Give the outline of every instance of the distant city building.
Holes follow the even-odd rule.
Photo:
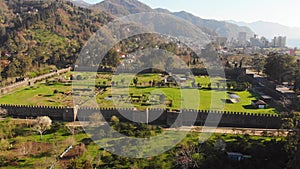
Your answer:
[[[262,44],[262,46],[266,48],[267,47],[269,47],[269,42],[267,38],[263,37],[261,37],[260,41]]]
[[[227,45],[227,43],[228,39],[225,37],[217,37],[216,40],[216,44],[219,46],[223,46],[223,47]]]
[[[272,47],[281,48],[287,47],[286,46],[286,37],[280,36],[276,37],[274,37],[272,41]]]
[[[238,41],[239,45],[241,46],[245,46],[247,43],[247,33],[245,32],[239,32]]]
[[[258,35],[254,35],[254,37],[250,38],[250,43],[251,47],[264,47],[262,43],[261,42],[261,41],[258,37]]]

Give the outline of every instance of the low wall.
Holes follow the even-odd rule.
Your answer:
[[[9,116],[16,118],[35,118],[39,116],[48,116],[55,121],[66,121],[68,122],[77,120],[82,121],[88,121],[93,113],[100,113],[108,122],[114,116],[118,117],[122,121],[126,122],[131,121],[142,123],[147,123],[155,125],[159,125],[176,127],[184,125],[187,126],[195,125],[202,126],[205,124],[207,126],[212,126],[216,124],[221,127],[230,127],[253,128],[265,128],[280,129],[282,122],[280,116],[274,115],[256,115],[238,112],[218,112],[191,110],[183,110],[179,112],[174,112],[163,109],[150,109],[147,111],[139,111],[132,109],[117,109],[107,108],[103,109],[97,108],[80,108],[74,113],[74,108],[62,107],[36,106],[8,105],[0,105],[0,107],[6,109]]]
[[[30,79],[25,80],[20,82],[15,83],[11,85],[0,88],[0,94],[6,94],[13,91],[17,89],[17,88],[24,87],[32,85],[37,82],[62,74],[70,71],[70,68],[65,68],[67,69],[56,70],[58,71],[54,72],[43,75]]]

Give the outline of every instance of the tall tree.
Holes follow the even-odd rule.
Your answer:
[[[300,165],[300,113],[293,113],[290,118],[287,119],[289,120],[285,120],[285,127],[291,129],[287,138],[287,142],[286,147],[287,151],[289,154],[288,168],[291,169],[298,169]]]
[[[295,56],[285,55],[280,54],[276,53],[271,53],[266,60],[266,63],[264,67],[265,68],[264,71],[270,78],[279,82],[282,82],[283,79],[286,78],[285,80],[289,80],[293,78],[294,77],[294,73],[297,67],[297,61]]]
[[[45,131],[49,129],[50,129],[50,128],[52,124],[52,120],[47,116],[43,116],[41,117],[37,117],[36,121],[33,127],[33,130],[39,133],[40,135],[40,139],[42,139],[42,136]]]
[[[266,61],[266,58],[264,56],[260,55],[256,55],[256,57],[255,55],[253,59],[252,57],[251,64],[252,68],[255,69],[255,72],[256,70],[259,75],[260,73],[260,72],[264,70],[264,66]]]

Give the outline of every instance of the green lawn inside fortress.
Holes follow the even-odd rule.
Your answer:
[[[148,83],[151,81],[161,82],[164,78],[159,74],[149,74],[137,75],[138,81],[137,87],[133,84],[132,80],[135,76],[128,74],[124,74],[116,76],[106,73],[100,73],[95,76],[90,73],[83,73],[80,78],[82,78],[85,85],[80,86],[81,80],[74,83],[79,84],[78,88],[87,88],[94,89],[94,85],[105,86],[110,86],[112,82],[118,83],[118,87],[107,87],[106,90],[97,91],[96,100],[100,107],[105,108],[110,108],[118,106],[129,107],[133,106],[138,109],[145,109],[146,107],[159,108],[169,108],[174,109],[187,108],[191,108],[203,110],[209,110],[214,107],[219,106],[220,109],[224,103],[224,99],[229,99],[228,92],[217,88],[216,82],[224,80],[221,78],[215,78],[211,79],[205,76],[195,76],[196,84],[200,83],[202,87],[206,87],[211,83],[212,90],[202,89],[189,89],[191,88],[181,89],[178,87],[153,87]],[[72,85],[57,82],[48,84],[44,82],[41,82],[32,87],[26,87],[0,98],[0,104],[30,105],[57,106],[73,106],[72,89]],[[240,97],[240,102],[235,104],[229,103],[225,103],[224,111],[237,112],[246,112],[252,114],[276,114],[277,112],[275,108],[262,109],[253,109],[251,106],[251,101],[259,98],[259,95],[246,91],[237,92],[232,91]],[[84,104],[89,107],[89,101],[95,98],[87,96],[81,98],[89,100]],[[160,95],[164,94],[166,96],[163,103],[161,101]],[[122,87],[122,84],[128,84],[130,87]],[[134,98],[139,98],[144,101],[135,101]],[[185,85],[191,85],[191,81],[187,81]],[[193,101],[199,101],[199,104]],[[68,73],[67,78],[71,75]],[[124,97],[116,97],[122,95]],[[212,100],[212,96],[214,96],[213,102]],[[65,75],[61,77],[67,77]]]

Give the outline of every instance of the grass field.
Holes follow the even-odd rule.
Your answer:
[[[276,113],[275,108],[261,109],[253,109],[251,106],[251,100],[255,100],[259,98],[259,95],[253,94],[248,91],[233,92],[241,97],[240,102],[235,104],[229,103],[225,103],[228,98],[228,95],[226,91],[216,90],[215,84],[219,81],[224,80],[221,78],[210,79],[207,77],[196,77],[196,82],[206,86],[210,82],[215,90],[199,89],[201,90],[188,88],[184,89],[161,87],[150,87],[148,82],[152,80],[159,81],[163,78],[157,74],[148,74],[144,75],[138,75],[139,83],[142,83],[144,87],[139,86],[121,87],[108,87],[107,90],[97,94],[96,100],[100,107],[109,108],[116,106],[130,108],[132,105],[139,109],[145,109],[146,107],[139,102],[133,102],[129,99],[130,95],[143,97],[147,97],[148,100],[153,100],[157,102],[156,104],[148,104],[147,107],[164,108],[167,106],[159,102],[159,95],[164,94],[167,101],[173,101],[169,108],[176,109],[184,108],[189,109],[211,110],[211,109],[223,111],[221,110],[236,112],[242,112],[264,114],[271,114]],[[34,105],[61,106],[73,106],[73,98],[71,94],[72,86],[58,83],[51,85],[44,84],[39,84],[34,87],[28,87],[7,95],[0,98],[0,104]],[[99,83],[103,84],[104,80],[107,85],[113,81],[121,83],[121,80],[124,79],[124,84],[129,84],[134,77],[131,75],[120,75],[112,77],[110,74],[98,74],[96,80],[90,77],[89,79],[84,81],[84,84],[94,85]],[[85,73],[82,78],[86,78],[91,74]],[[85,106],[89,106],[89,101],[86,101]],[[124,95],[124,98],[120,99],[119,95]],[[106,98],[116,96],[116,98],[110,99]],[[87,100],[91,100],[91,97],[86,97]],[[80,85],[81,81],[76,82]],[[190,85],[188,81],[186,85]],[[90,92],[89,93],[94,94],[94,92]],[[83,86],[82,88],[87,88]]]
[[[71,86],[66,86],[62,84],[48,85],[42,84],[40,84],[35,87],[27,87],[17,91],[11,94],[4,96],[0,98],[0,104],[6,104],[27,105],[37,105],[58,106],[72,106],[72,96],[67,96],[64,94],[59,93],[55,94],[54,95],[54,90],[58,90],[60,92],[71,92],[72,88]]]
[[[226,92],[223,91],[211,90],[179,89],[173,88],[137,88],[133,87],[129,89],[129,93],[133,93],[136,95],[141,95],[147,93],[156,94],[160,94],[164,93],[167,97],[168,100],[173,100],[173,104],[171,108],[178,109],[182,108],[193,109],[208,110],[212,109],[217,110],[222,110],[236,112],[245,112],[257,114],[271,114],[276,113],[275,108],[263,109],[255,109],[251,108],[251,100],[256,100],[259,95],[252,94],[248,91],[238,92],[234,92],[241,97],[241,101],[238,103],[232,104],[234,103],[224,103],[224,96],[227,100],[229,98]],[[125,89],[117,89],[111,92],[111,88],[103,94],[97,97],[97,101],[101,107],[112,107],[115,105],[122,107],[130,107],[131,104],[122,104],[122,102],[105,100],[111,93],[116,94],[125,94],[127,93]],[[143,108],[138,103],[133,105],[138,108]],[[153,107],[165,107],[162,105],[156,105]],[[199,104],[194,102],[195,100],[199,101]],[[200,95],[200,99],[196,97]],[[198,108],[194,107],[198,105]],[[224,109],[221,108],[224,106]]]

